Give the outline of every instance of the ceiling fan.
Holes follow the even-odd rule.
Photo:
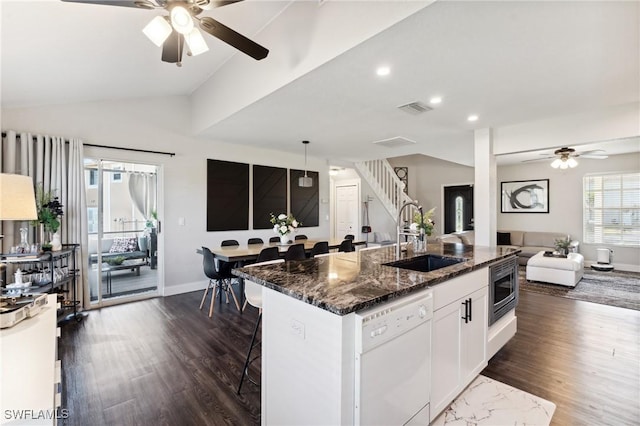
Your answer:
[[[204,11],[243,1],[241,0],[62,0],[63,2],[105,5],[145,9],[165,9],[169,15],[157,16],[142,30],[157,46],[162,46],[162,61],[172,63],[180,67],[185,43],[187,44],[188,50],[187,55],[197,55],[207,51],[208,47],[200,31],[195,26],[194,21],[198,22],[202,30],[257,60],[263,59],[268,55],[269,50],[210,17],[204,16],[198,16]]]
[[[554,159],[551,164],[551,167],[564,169],[577,167],[578,163],[575,158],[579,157],[591,159],[604,159],[608,158],[604,150],[600,149],[578,152],[575,149],[567,147],[563,147],[554,151],[552,156],[550,153],[540,153],[546,157],[526,160],[521,161],[524,162],[539,161],[547,159]]]

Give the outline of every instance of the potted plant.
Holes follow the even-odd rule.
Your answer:
[[[568,237],[564,238],[566,239],[556,239],[555,242],[555,247],[558,252],[562,255],[566,255],[571,244],[572,240]]]
[[[41,224],[42,228],[41,236],[40,240],[43,251],[52,250],[58,250],[61,248],[60,237],[57,233],[61,224],[60,218],[63,214],[62,205],[59,200],[54,191],[45,191],[41,182],[36,187],[36,205],[38,218],[33,225]]]

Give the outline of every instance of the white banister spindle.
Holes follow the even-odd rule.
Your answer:
[[[407,201],[413,201],[403,190],[404,185],[386,159],[380,160],[371,160],[355,164],[360,173],[370,185],[389,213],[395,220],[400,207]],[[407,221],[411,222],[415,209],[410,207],[403,212],[401,220],[403,222]]]

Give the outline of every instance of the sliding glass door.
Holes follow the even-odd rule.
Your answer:
[[[157,170],[157,166],[144,164],[92,159],[85,159],[85,174],[89,244],[89,293],[92,306],[118,303],[157,295],[159,280],[158,269]]]

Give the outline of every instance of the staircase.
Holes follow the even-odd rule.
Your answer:
[[[397,218],[400,207],[406,202],[410,202],[414,201],[404,192],[404,184],[397,176],[394,170],[385,158],[380,160],[371,160],[355,163],[355,167],[372,188],[388,212],[395,221]],[[414,206],[404,209],[400,222],[413,222],[413,215],[417,210]]]

